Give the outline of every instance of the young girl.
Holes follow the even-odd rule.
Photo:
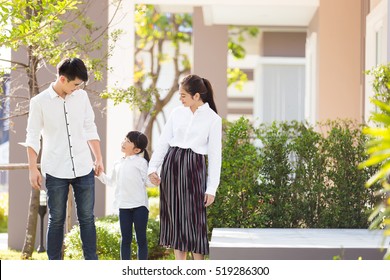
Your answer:
[[[134,224],[138,249],[137,255],[139,260],[146,260],[148,256],[147,238],[146,234],[149,210],[148,209],[148,198],[146,190],[147,174],[149,156],[146,148],[148,144],[148,139],[143,133],[136,131],[130,131],[126,136],[121,145],[121,149],[125,156],[115,163],[110,176],[108,176],[104,173],[97,177],[101,181],[105,184],[116,188],[115,191],[114,208],[119,209],[119,218],[121,234],[121,238],[120,251],[122,260],[131,260],[132,228]],[[139,154],[143,153],[143,159]]]
[[[213,90],[209,81],[196,75],[188,75],[182,81],[179,88],[180,99],[183,105],[172,112],[159,139],[159,144],[153,153],[148,172],[151,183],[158,185],[161,181],[160,190],[160,245],[173,248],[175,253],[175,258],[181,260],[186,259],[186,253],[191,252],[196,260],[203,259],[204,255],[209,253],[209,246],[207,236],[206,207],[213,203],[216,191],[220,181],[221,155],[222,119],[217,113],[213,95]],[[156,172],[161,166],[161,179]],[[206,154],[208,158],[208,165],[206,169]]]

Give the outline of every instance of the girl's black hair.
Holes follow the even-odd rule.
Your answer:
[[[72,81],[78,78],[85,82],[88,81],[88,74],[87,69],[84,63],[81,59],[77,58],[65,58],[57,65],[57,69],[58,75],[62,75],[66,77],[69,81]]]
[[[206,78],[202,78],[196,75],[192,74],[190,74],[183,78],[182,82],[181,83],[181,87],[187,92],[193,96],[197,93],[199,93],[202,101],[206,103],[207,102],[212,110],[213,110],[217,113],[216,105],[215,104],[213,95],[214,95],[212,87],[210,82]]]
[[[148,144],[148,139],[144,133],[137,131],[130,131],[126,136],[127,139],[134,144],[135,147],[140,149],[141,151],[140,153],[144,152],[144,157],[149,163],[150,158],[148,153],[146,149]]]

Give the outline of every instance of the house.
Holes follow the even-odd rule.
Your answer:
[[[104,75],[104,82],[96,86],[96,91],[115,85],[130,86],[134,59],[133,42],[134,3],[156,4],[162,11],[193,13],[193,72],[210,79],[214,87],[217,105],[220,115],[231,120],[244,113],[260,123],[275,120],[306,120],[313,123],[330,119],[347,118],[362,122],[367,119],[372,108],[368,100],[372,94],[369,79],[363,72],[380,63],[387,63],[389,54],[388,29],[389,0],[242,0],[238,2],[231,0],[150,0],[122,1],[122,6],[117,12],[113,5],[106,6],[112,1],[102,0],[88,6],[88,13],[97,23],[105,25],[115,13],[113,26],[124,30],[126,36],[122,36],[107,63],[114,71]],[[26,170],[17,170],[9,173],[9,248],[20,250],[23,246],[29,199],[28,175]],[[108,100],[106,116],[97,112],[96,118],[102,140],[106,169],[110,169],[110,164],[121,155],[117,146],[126,130],[131,129],[132,115],[127,105],[114,106]],[[227,55],[228,25],[239,25],[258,26],[261,31],[259,37],[248,42],[248,55],[244,61],[234,61]],[[16,143],[25,141],[26,118],[17,118],[12,129],[17,133],[10,133],[10,163],[26,162],[26,151]],[[228,66],[242,68],[251,79],[242,93],[227,89],[226,70]],[[102,216],[109,212],[112,195],[97,183],[96,216]],[[118,118],[127,118],[119,131],[115,123]],[[21,54],[12,52],[14,58]]]

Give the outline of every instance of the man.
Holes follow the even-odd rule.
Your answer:
[[[42,188],[42,176],[45,177],[48,198],[49,216],[47,239],[47,253],[50,260],[62,259],[62,248],[64,236],[64,227],[69,186],[72,185],[76,205],[83,251],[85,259],[97,259],[96,248],[96,233],[94,212],[95,190],[95,182],[94,175],[99,175],[104,169],[100,146],[100,140],[94,120],[94,113],[87,94],[82,88],[88,80],[88,75],[86,67],[83,61],[77,58],[66,58],[57,65],[57,79],[47,89],[31,99],[27,129],[26,143],[29,168],[29,178],[31,186],[38,190]],[[37,159],[40,149],[40,139],[42,135],[41,174],[37,167]],[[91,150],[96,160],[93,164]]]

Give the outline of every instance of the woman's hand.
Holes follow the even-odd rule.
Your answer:
[[[206,207],[210,206],[214,201],[215,197],[216,196],[211,195],[206,193],[205,195],[204,202]]]
[[[158,186],[160,184],[161,180],[159,176],[156,172],[154,172],[148,175],[150,181],[153,185]]]

